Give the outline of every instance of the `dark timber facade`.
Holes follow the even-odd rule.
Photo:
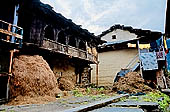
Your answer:
[[[67,19],[60,14],[55,12],[50,5],[41,3],[39,0],[7,0],[0,4],[0,20],[9,24],[13,25],[12,28],[15,27],[22,30],[20,31],[14,32],[13,29],[9,30],[9,25],[3,29],[7,29],[4,31],[9,31],[7,35],[12,36],[9,38],[3,34],[5,32],[1,32],[0,36],[0,74],[9,74],[10,64],[10,51],[14,49],[19,49],[19,53],[15,53],[15,55],[39,55],[43,56],[50,66],[54,73],[59,77],[56,78],[63,77],[70,77],[75,83],[80,84],[85,84],[90,83],[91,71],[90,64],[94,64],[98,63],[96,47],[103,42],[87,30],[82,28],[74,23],[69,19]],[[0,100],[3,96],[5,95],[0,95]],[[15,41],[11,38],[15,37]],[[0,89],[5,87],[3,85]]]

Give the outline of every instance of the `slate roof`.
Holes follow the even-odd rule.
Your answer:
[[[118,24],[116,25],[111,26],[108,30],[102,32],[102,34],[98,35],[98,37],[102,37],[111,32],[117,29],[126,30],[124,31],[129,31],[130,33],[134,33],[135,34],[139,37],[140,37],[150,40],[155,40],[159,38],[163,35],[161,32],[148,30],[137,29],[130,26],[126,26]]]
[[[48,21],[51,22],[52,22],[61,27],[64,29],[69,29],[70,32],[75,33],[82,36],[85,39],[90,40],[88,39],[93,39],[94,42],[94,40],[98,43],[102,44],[103,42],[100,38],[100,37],[95,36],[94,33],[91,33],[86,29],[81,28],[81,25],[77,25],[70,19],[65,18],[62,14],[55,12],[51,6],[47,4],[45,4],[41,2],[39,1],[41,0],[24,0],[26,1],[21,1],[21,4],[24,4],[24,8],[23,6],[24,9],[26,5],[27,6],[27,10],[30,9],[30,13],[35,12],[39,14],[40,14],[44,15],[41,17],[44,17],[50,20]]]

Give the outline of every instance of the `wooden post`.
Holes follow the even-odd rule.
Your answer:
[[[10,61],[9,70],[9,74],[11,74],[12,70],[12,62],[13,58],[14,50],[11,50],[10,53]]]
[[[11,32],[11,24],[9,24],[8,27],[8,32]],[[7,41],[11,40],[10,39],[10,36],[8,34],[7,36]]]
[[[13,56],[14,52],[18,52],[20,50],[13,49],[15,50],[11,50],[10,53],[10,60],[9,71],[8,78],[7,87],[6,98],[8,101],[9,97],[9,88],[10,84],[9,86],[10,78],[12,75],[12,70]]]
[[[159,68],[156,72],[156,76],[157,84],[161,89],[167,89],[168,87],[167,86],[166,79],[163,72],[163,71],[162,67],[160,70]]]
[[[138,49],[139,57],[140,65],[140,69],[141,77],[143,77],[142,68],[142,63],[140,59],[140,51],[139,44],[139,40],[137,40]]]
[[[7,84],[6,97],[7,101],[9,98],[9,87],[10,89],[9,84],[12,70],[12,63],[14,50],[11,50],[10,53],[10,62],[9,69],[8,80]]]
[[[96,58],[97,58],[96,69],[96,84],[98,87],[98,78],[99,72],[99,68],[98,63],[99,65],[98,58],[98,52]]]

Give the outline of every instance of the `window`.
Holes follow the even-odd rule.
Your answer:
[[[112,39],[116,39],[116,35],[112,35]]]
[[[66,44],[66,36],[64,32],[65,31],[60,31],[58,35],[58,42],[62,44]]]
[[[54,40],[54,31],[52,27],[51,26],[47,26],[45,29],[45,36],[44,37],[51,40]]]

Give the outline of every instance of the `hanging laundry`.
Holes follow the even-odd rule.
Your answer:
[[[170,50],[170,39],[167,39],[166,42],[168,50],[169,48]]]
[[[163,39],[164,41],[164,37],[163,36],[157,40],[156,39],[157,46],[157,50],[159,51],[156,52],[157,58],[157,60],[165,60],[165,54],[164,43]]]
[[[167,64],[167,68],[169,72],[170,70],[170,54],[169,52],[166,56]]]
[[[150,44],[139,44],[139,48],[142,49],[149,49],[150,48]]]
[[[167,46],[166,39],[164,36],[164,46],[167,51]]]
[[[160,38],[157,40],[156,39],[157,48],[159,48],[162,44],[162,37]]]
[[[149,51],[149,49],[140,49],[140,53],[148,53]]]
[[[154,50],[158,49],[157,48],[157,45],[156,41],[154,41],[150,43],[151,48],[150,46],[150,48]]]
[[[157,44],[158,52],[156,52],[157,58],[157,60],[165,60],[165,53],[163,41],[163,35],[160,39],[156,40]]]
[[[163,51],[158,51],[160,52],[156,52],[157,60],[165,60],[165,52]]]
[[[156,57],[157,59],[156,54],[155,52],[150,52],[148,53],[141,53],[140,55],[140,59],[142,62],[142,63],[143,70],[154,70],[158,69],[158,65]]]

